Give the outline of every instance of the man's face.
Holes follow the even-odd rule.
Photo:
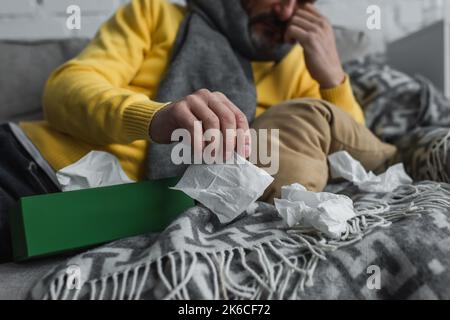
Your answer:
[[[283,44],[285,41],[285,34],[287,27],[289,21],[299,7],[300,4],[306,2],[313,2],[315,1],[301,0],[242,0],[243,7],[248,13],[250,20],[250,32],[253,42],[259,47],[271,48]]]

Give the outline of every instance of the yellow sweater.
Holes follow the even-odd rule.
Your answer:
[[[109,152],[118,157],[125,171],[132,179],[139,180],[143,178],[145,165],[149,126],[153,116],[166,102],[161,103],[153,101],[159,83],[168,65],[172,46],[185,13],[184,8],[171,4],[166,0],[133,0],[131,3],[119,9],[112,18],[102,26],[96,36],[84,51],[77,57],[58,68],[51,76],[46,84],[43,101],[45,121],[20,123],[21,127],[52,167],[56,171],[77,161],[92,150],[101,150]],[[364,118],[360,107],[354,98],[348,78],[338,87],[326,90],[320,90],[318,83],[311,77],[306,68],[301,46],[297,46],[278,66],[271,63],[252,63],[256,83],[258,104],[257,116],[272,106],[289,99],[304,97],[321,98],[335,104],[363,123]]]

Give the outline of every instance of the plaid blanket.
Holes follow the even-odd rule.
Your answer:
[[[78,255],[50,272],[31,291],[30,298],[37,299],[303,299],[362,298],[450,298],[449,277],[445,271],[449,268],[450,232],[450,184],[426,181],[410,186],[403,186],[390,194],[364,194],[348,184],[330,185],[327,190],[348,195],[355,201],[357,216],[347,223],[347,232],[338,240],[329,239],[317,231],[298,227],[287,229],[273,206],[259,202],[229,225],[221,225],[210,211],[200,206],[192,208],[183,214],[162,233],[124,239]],[[447,181],[445,175],[439,175],[447,161],[448,126],[445,120],[450,112],[450,105],[426,80],[409,77],[372,61],[355,61],[345,67],[352,78],[357,98],[365,108],[369,126],[383,139],[396,144],[409,152],[404,162],[414,177],[429,178],[439,181]]]
[[[448,158],[447,145],[450,138],[450,100],[446,99],[434,86],[430,81],[420,76],[409,76],[384,64],[379,57],[370,57],[365,59],[352,61],[344,66],[351,78],[354,92],[356,97],[364,111],[368,127],[383,141],[397,145],[403,155],[403,161],[407,170],[417,181],[426,180],[450,182],[445,165],[450,162]]]

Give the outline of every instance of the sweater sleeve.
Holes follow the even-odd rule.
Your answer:
[[[87,142],[100,145],[115,143],[130,143],[136,140],[149,139],[149,128],[153,115],[166,104],[160,103],[150,100],[149,96],[126,89],[140,67],[152,44],[152,36],[156,31],[155,15],[161,0],[134,0],[129,4],[120,8],[113,17],[102,26],[95,37],[87,47],[79,56],[63,65],[53,72],[46,84],[43,97],[43,103],[45,118],[54,129],[71,135]]]
[[[356,121],[362,124],[365,124],[365,120],[364,115],[362,109],[359,104],[355,99],[348,74],[346,75],[343,83],[335,88],[320,90],[321,95],[322,99],[327,101],[339,107],[343,110],[350,114]]]
[[[308,97],[325,100],[335,105],[347,113],[360,124],[365,124],[365,118],[362,109],[359,104],[355,99],[348,74],[346,75],[342,84],[334,88],[328,89],[321,89],[319,83],[313,79],[307,68],[304,55],[302,49],[300,59],[300,67],[300,78],[299,80],[300,86],[296,97]]]

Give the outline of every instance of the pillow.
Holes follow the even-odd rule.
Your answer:
[[[363,31],[344,28],[335,26],[334,28],[337,48],[342,62],[345,63],[357,59],[365,57],[373,54],[385,52],[385,45],[381,34],[375,33],[371,33]]]
[[[71,39],[69,40],[58,40],[33,42],[21,41],[0,41],[0,79],[0,122],[8,121],[31,120],[42,119],[42,114],[41,99],[45,83],[51,72],[66,61],[77,55],[87,44],[89,40],[81,39]]]

